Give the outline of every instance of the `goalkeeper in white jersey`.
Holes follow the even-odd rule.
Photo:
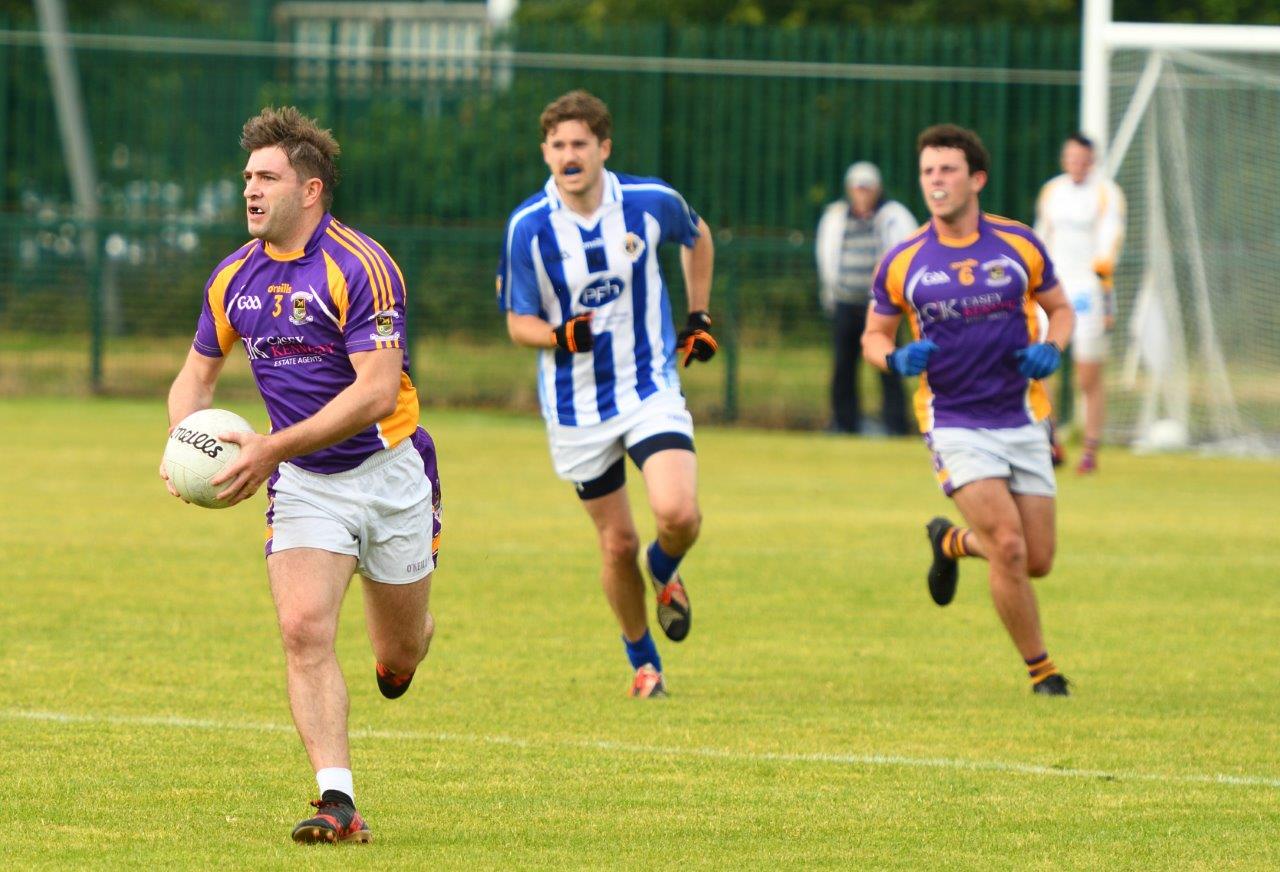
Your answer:
[[[1044,242],[1076,314],[1076,327],[1071,349],[1084,409],[1084,451],[1076,471],[1085,474],[1096,471],[1104,418],[1103,364],[1107,355],[1107,334],[1115,323],[1112,278],[1123,240],[1125,204],[1123,194],[1116,184],[1095,168],[1095,148],[1091,140],[1078,132],[1067,139],[1061,152],[1062,173],[1044,184],[1038,199],[1035,230]]]
[[[1098,448],[1102,443],[1102,421],[1106,406],[1102,383],[1102,365],[1107,355],[1107,334],[1115,324],[1115,299],[1111,292],[1111,276],[1120,257],[1120,243],[1124,241],[1124,192],[1094,167],[1094,143],[1082,133],[1073,133],[1062,145],[1062,173],[1045,183],[1036,205],[1036,231],[1043,240],[1075,312],[1075,336],[1071,341],[1071,358],[1075,362],[1076,384],[1084,401],[1084,453],[1074,471],[1084,474],[1098,470]]]

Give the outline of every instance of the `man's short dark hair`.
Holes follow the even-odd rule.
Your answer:
[[[267,107],[244,124],[240,141],[242,148],[250,153],[262,148],[278,146],[283,149],[291,166],[302,180],[317,178],[322,182],[322,201],[326,211],[330,209],[333,199],[333,192],[339,177],[335,161],[340,152],[340,146],[330,131],[320,127],[315,119],[305,116],[294,106],[279,107]]]
[[[952,148],[959,149],[964,153],[969,169],[970,175],[979,171],[989,173],[990,158],[989,153],[979,137],[974,131],[952,124],[939,124],[930,127],[921,132],[917,140],[917,157],[927,148]]]
[[[540,121],[543,139],[562,122],[574,120],[584,123],[601,142],[611,138],[612,122],[610,111],[604,102],[586,90],[574,90],[561,96],[546,106],[541,114]]]
[[[1095,144],[1093,140],[1082,132],[1076,131],[1067,137],[1066,143],[1074,142],[1092,151],[1095,151]]]

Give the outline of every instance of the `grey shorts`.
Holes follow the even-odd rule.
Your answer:
[[[420,429],[414,438],[406,439],[393,449],[378,452],[350,471],[332,474],[313,473],[283,462],[268,484],[266,555],[296,548],[313,548],[356,557],[360,573],[373,580],[390,584],[414,583],[435,569],[441,525],[441,508],[433,442]]]
[[[932,452],[935,475],[945,495],[952,496],[956,490],[974,481],[991,478],[1007,479],[1011,493],[1052,497],[1057,495],[1047,423],[1040,422],[1012,428],[987,429],[948,427],[936,428],[926,435],[926,443]]]

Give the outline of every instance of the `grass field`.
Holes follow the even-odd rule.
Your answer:
[[[1035,698],[990,606],[981,565],[965,565],[956,604],[941,611],[925,595],[923,522],[945,509],[918,441],[862,441],[703,427],[699,432],[705,533],[685,566],[697,619],[688,642],[662,645],[672,698],[642,703],[624,697],[629,671],[598,585],[592,533],[570,490],[552,478],[540,421],[495,413],[432,413],[428,421],[440,448],[447,524],[433,602],[440,628],[425,670],[405,699],[389,703],[377,694],[357,596],[348,597],[339,648],[351,687],[357,795],[376,835],[373,845],[301,849],[287,839],[315,787],[286,709],[280,648],[261,559],[261,501],[224,512],[198,510],[168,498],[154,474],[165,432],[159,401],[0,400],[0,547],[7,573],[0,602],[0,857],[5,868],[458,869],[666,868],[999,869],[1274,869],[1280,866],[1280,764],[1275,757],[1280,690],[1277,504],[1280,464],[1104,454],[1101,476],[1061,481],[1059,564],[1038,587],[1052,654],[1077,690],[1068,700]],[[259,406],[235,407],[261,425]]]

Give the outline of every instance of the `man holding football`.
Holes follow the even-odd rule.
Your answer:
[[[219,438],[240,445],[240,456],[212,481],[223,486],[218,496],[234,505],[267,484],[266,566],[283,642],[290,709],[318,782],[317,813],[293,827],[292,838],[299,842],[371,841],[369,828],[355,808],[347,726],[348,691],[334,650],[339,610],[352,575],[359,570],[378,687],[388,699],[403,695],[426,654],[435,628],[428,603],[440,532],[440,493],[433,440],[419,424],[419,398],[410,375],[405,332],[405,285],[398,265],[376,241],[330,215],[339,146],[331,134],[293,108],[266,109],[245,124],[240,143],[249,156],[243,172],[248,230],[253,239],[219,263],[207,284],[193,346],[168,395],[170,425],[210,405],[226,356],[239,339],[245,350],[271,422],[270,434],[228,433]]]

